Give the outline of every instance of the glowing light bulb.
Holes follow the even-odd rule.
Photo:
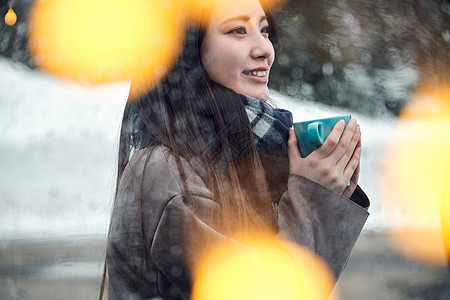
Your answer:
[[[13,26],[15,25],[17,20],[17,16],[12,8],[9,8],[9,9],[4,18],[5,22],[8,26]]]

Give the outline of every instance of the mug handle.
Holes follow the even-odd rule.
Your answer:
[[[309,124],[308,123],[307,129],[309,140],[311,144],[315,147],[319,147],[324,143],[322,129],[322,124],[319,122],[314,122]]]

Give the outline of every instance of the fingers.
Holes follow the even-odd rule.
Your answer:
[[[355,132],[352,138],[352,141],[343,157],[341,159],[338,164],[344,167],[344,178],[350,180],[350,184],[346,187],[342,195],[348,198],[352,195],[357,186],[359,180],[360,168],[360,162],[362,150],[361,143],[361,133],[359,125],[357,125]],[[348,157],[348,153],[351,153],[351,157],[349,161]]]
[[[333,152],[333,155],[337,158],[337,162],[344,154],[350,150],[350,156],[347,158],[350,158],[352,153],[353,153],[354,147],[353,149],[349,149],[357,128],[357,123],[356,119],[351,119],[348,123],[340,139]],[[356,144],[356,142],[353,146],[353,148]]]
[[[337,163],[338,167],[344,170],[348,164],[359,144],[360,144],[361,136],[360,126],[356,123],[356,128],[352,136],[350,136],[350,133],[346,130],[339,144],[336,148],[336,157],[340,157]]]
[[[342,121],[342,124],[337,124],[323,145],[318,150],[323,147],[322,153],[329,152],[325,160],[328,166],[335,168],[336,173],[341,174],[337,189],[340,190],[339,193],[350,196],[356,188],[359,177],[359,166],[361,154],[361,134],[360,127],[357,123],[356,119],[351,119],[348,123],[344,130],[342,126],[346,124]]]
[[[356,182],[359,178],[359,170],[358,169],[360,165],[360,161],[362,149],[363,148],[360,147],[356,148],[352,157],[348,164],[346,166],[344,170],[344,178],[345,178],[351,181],[356,179]],[[355,172],[356,173],[357,178],[356,176],[355,178]]]
[[[289,169],[290,174],[295,173],[295,166],[297,166],[299,161],[301,158],[298,147],[297,140],[295,133],[293,129],[289,129],[288,148]]]
[[[350,198],[353,193],[355,190],[358,184],[360,171],[360,165],[359,163],[356,169],[351,178],[350,183],[346,188],[342,194],[344,196],[348,198]]]
[[[360,163],[359,163],[351,179],[351,184],[354,184],[355,188],[356,188],[357,183],[358,184],[360,172]]]
[[[356,146],[360,136],[359,127],[356,120],[352,118],[345,127],[344,119],[337,122],[333,129],[327,138],[322,146],[315,150],[316,153],[322,157],[327,157],[330,164],[337,164],[345,154],[344,160],[341,164],[341,168],[343,169],[350,159]],[[354,136],[356,132],[357,136]]]
[[[346,175],[351,175],[350,184],[355,183],[355,185],[357,184],[359,179],[360,165],[360,161],[362,149],[361,147],[358,147],[355,151],[354,157],[352,159],[353,161],[351,162],[346,170]],[[355,164],[357,163],[356,168],[354,169],[352,168],[354,167],[350,166],[351,164]]]
[[[357,147],[362,147],[361,135],[360,133],[360,137],[358,142],[356,146]]]
[[[333,129],[328,136],[322,146],[315,150],[316,153],[323,157],[326,157],[330,155],[336,147],[337,146],[344,131],[345,126],[345,122],[344,120],[340,120],[340,121],[336,123]]]

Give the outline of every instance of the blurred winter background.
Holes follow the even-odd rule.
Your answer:
[[[278,56],[271,75],[272,102],[293,111],[294,121],[350,113],[358,119],[363,133],[363,152],[360,184],[371,199],[370,217],[346,270],[339,281],[341,299],[450,299],[450,277],[447,264],[412,259],[395,250],[388,237],[391,228],[402,226],[401,218],[390,218],[382,188],[384,172],[391,161],[386,161],[386,151],[398,136],[394,134],[405,109],[423,87],[450,85],[450,5],[448,1],[427,0],[394,1],[382,0],[304,0],[289,2],[277,16],[284,51]],[[35,68],[27,47],[28,17],[32,0],[2,0],[0,7],[2,19],[0,23],[0,299],[93,299],[97,295],[102,271],[105,240],[114,189],[116,156],[121,115],[129,89],[127,82],[95,86],[82,85],[56,78]],[[2,18],[12,6],[18,18],[15,26],[7,26]],[[438,108],[443,112],[450,99],[445,98]],[[393,212],[401,216],[405,212]]]

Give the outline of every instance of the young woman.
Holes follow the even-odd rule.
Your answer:
[[[291,130],[292,116],[288,111],[275,109],[265,103],[269,95],[267,84],[277,45],[277,35],[271,13],[261,0],[247,0],[231,6],[222,1],[215,4],[206,23],[197,28],[188,30],[183,50],[178,61],[164,81],[137,101],[129,101],[125,109],[121,132],[117,189],[111,223],[107,253],[107,265],[110,299],[147,299],[157,297],[168,299],[189,299],[192,281],[190,272],[200,250],[223,239],[232,238],[239,242],[251,231],[262,230],[280,238],[288,239],[314,252],[323,258],[337,278],[343,269],[368,215],[366,209],[370,202],[357,185],[361,148],[359,127],[354,119],[345,128],[343,123],[338,123],[324,144],[305,159],[300,157],[295,136]]]

